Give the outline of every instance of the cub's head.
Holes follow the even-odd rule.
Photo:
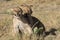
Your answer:
[[[10,10],[13,12],[13,15],[21,15],[23,11],[22,10],[22,9],[18,7],[15,7]]]
[[[26,14],[31,15],[32,14],[32,10],[30,6],[26,5],[19,5],[21,6],[17,7],[11,9],[14,15],[25,15]]]
[[[19,7],[23,10],[23,14],[22,12],[23,16],[25,14],[32,14],[32,12],[31,5],[28,5],[24,4]]]

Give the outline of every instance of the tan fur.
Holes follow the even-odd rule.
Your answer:
[[[11,9],[11,10],[15,16],[16,14],[17,16],[18,12],[22,13],[21,9],[19,7],[15,7]]]
[[[21,13],[20,14],[23,14],[23,15],[27,13],[28,14],[30,15],[31,13],[30,13],[31,10],[30,7],[26,5],[21,5],[20,7],[16,7],[11,9],[13,11],[14,14],[14,18],[13,18],[13,26],[14,26],[14,31],[16,33],[18,32],[18,26],[19,26],[19,29],[22,33],[30,35],[33,33],[31,28],[30,25],[27,22],[29,22],[22,15],[22,18],[18,16],[17,14]],[[28,16],[30,21],[31,20],[30,16]],[[24,20],[25,21],[25,23],[22,20]],[[22,9],[22,11],[21,10]],[[24,11],[22,12],[22,11]],[[15,15],[16,15],[16,16]],[[23,19],[22,18],[23,18]]]
[[[19,13],[18,12],[22,13],[23,15],[26,14],[32,14],[32,11],[30,6],[26,5],[20,5],[20,7],[16,7],[11,9],[13,11],[15,15]]]
[[[31,14],[31,10],[32,11],[30,6],[26,5],[22,5],[19,7],[23,10],[23,14]]]

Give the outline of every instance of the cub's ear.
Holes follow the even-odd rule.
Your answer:
[[[23,3],[23,4],[19,6],[26,6],[33,7],[33,5],[31,4],[27,4]]]
[[[24,3],[19,6],[26,6],[26,4]]]
[[[33,7],[33,5],[30,5],[30,7]]]

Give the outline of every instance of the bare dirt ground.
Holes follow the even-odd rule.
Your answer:
[[[13,35],[12,30],[12,15],[6,14],[6,10],[13,7],[18,6],[24,3],[28,4],[29,5],[33,5],[32,9],[33,11],[32,17],[33,16],[39,19],[44,25],[46,29],[46,31],[50,32],[51,28],[52,29],[58,30],[53,32],[57,35],[52,35],[51,33],[45,37],[45,40],[60,40],[60,0],[23,0],[25,1],[21,0],[14,0],[8,1],[4,0],[0,0],[0,40],[19,40],[20,39],[18,34],[17,36],[16,34],[16,37],[13,36],[12,33]]]

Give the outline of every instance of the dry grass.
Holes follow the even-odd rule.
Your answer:
[[[28,4],[32,4],[33,5],[32,10],[33,8],[33,14],[32,15],[39,19],[45,26],[46,30],[47,31],[48,31],[52,28],[53,28],[57,29],[56,34],[56,36],[50,35],[49,34],[46,38],[45,36],[45,40],[60,40],[60,0],[36,0],[38,1],[34,0],[30,0],[24,1],[20,0],[16,1],[18,0],[13,0],[8,2],[4,1],[0,2],[0,14],[1,12],[0,17],[0,40],[21,40],[19,39],[23,40],[21,39],[19,34],[14,36],[11,34],[15,34],[13,33],[12,32],[12,28],[13,30],[12,25],[12,15],[6,14],[5,15],[6,12],[5,11],[10,8],[17,6],[19,6],[19,5],[24,3]],[[37,38],[34,34],[31,40],[36,40]],[[22,37],[26,40],[30,39],[28,37],[24,36]],[[3,14],[2,15],[2,13],[3,13]]]

